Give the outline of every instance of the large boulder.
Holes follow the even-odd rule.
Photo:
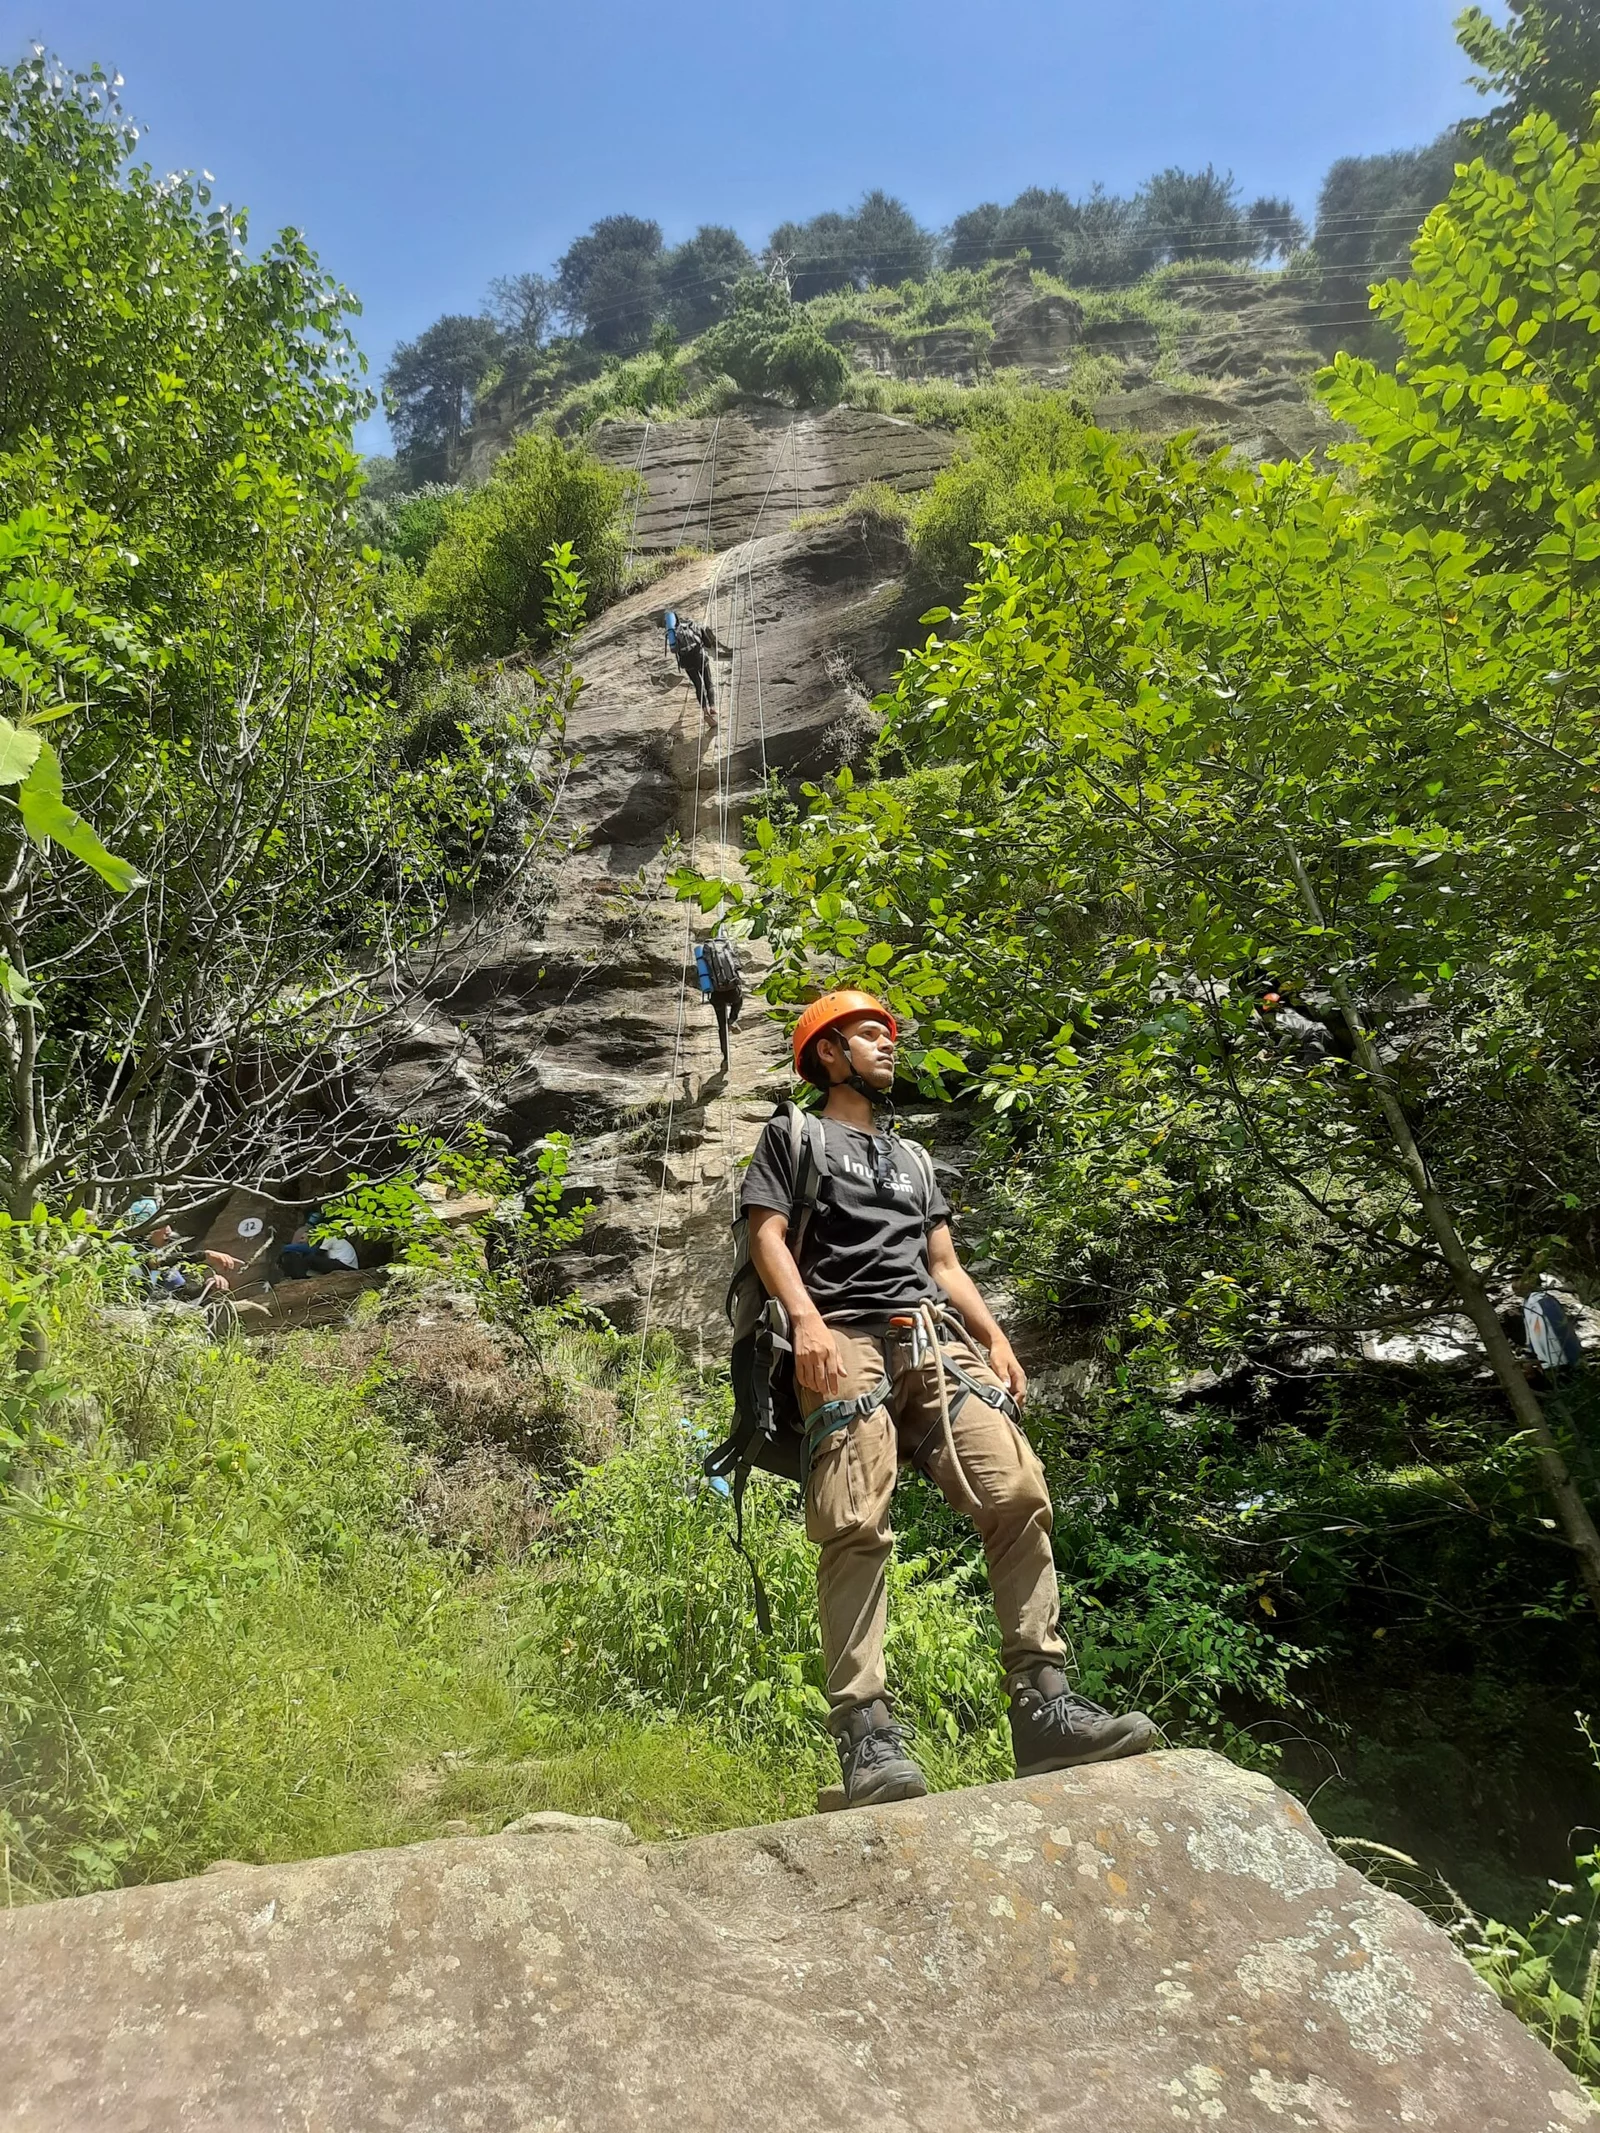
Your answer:
[[[1497,2004],[1439,1930],[1333,1858],[1300,1807],[1265,1781],[1208,1754],[1168,1753],[1113,1766],[681,1843],[633,1847],[619,1828],[538,1817],[539,1829],[282,1867],[227,1867],[194,1881],[49,1904],[0,1916],[0,2128],[6,2133],[368,2133],[512,2133],[875,2128],[883,2132],[1170,2133],[1176,2127],[1343,2133],[1569,2133],[1591,2114],[1574,2081]]]

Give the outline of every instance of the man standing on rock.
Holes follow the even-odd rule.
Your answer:
[[[1143,1713],[1117,1717],[1072,1691],[1065,1673],[1046,1477],[1019,1424],[1027,1381],[1010,1344],[955,1254],[947,1206],[924,1153],[876,1126],[874,1111],[893,1087],[898,1029],[893,1015],[869,993],[833,992],[805,1009],[792,1038],[796,1070],[825,1093],[822,1120],[827,1172],[795,1251],[789,1244],[800,1185],[793,1139],[781,1118],[768,1125],[747,1172],[742,1200],[755,1272],[789,1317],[798,1403],[807,1428],[807,1536],[820,1547],[818,1595],[827,1692],[848,1806],[919,1797],[928,1789],[887,1703],[884,1659],[891,1498],[901,1463],[917,1465],[976,1526],[984,1546],[1001,1634],[1017,1774],[1026,1775],[1143,1752],[1155,1731]]]

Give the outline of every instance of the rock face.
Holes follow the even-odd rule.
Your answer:
[[[743,412],[681,422],[605,421],[589,435],[590,449],[610,464],[640,473],[644,486],[629,537],[634,554],[659,553],[691,544],[721,551],[742,541],[778,533],[795,515],[836,508],[859,486],[874,480],[906,492],[926,488],[953,454],[952,439],[901,418],[844,408],[797,415],[773,406],[753,403]]]
[[[580,757],[567,784],[562,820],[581,846],[552,869],[542,915],[469,975],[446,967],[416,1006],[375,1095],[390,1116],[424,1118],[461,1105],[521,1148],[557,1128],[576,1137],[572,1184],[594,1196],[597,1212],[560,1276],[624,1327],[665,1326],[720,1349],[738,1169],[787,1080],[779,1031],[753,1003],[721,1074],[713,1020],[695,990],[692,948],[712,927],[668,888],[666,875],[685,860],[707,873],[737,873],[742,818],[771,772],[793,786],[856,753],[871,729],[867,706],[922,634],[903,533],[868,512],[797,530],[796,516],[837,505],[868,480],[911,492],[930,483],[955,449],[950,435],[849,408],[802,415],[756,406],[709,421],[601,423],[590,441],[602,456],[643,476],[629,540],[636,557],[698,546],[715,552],[673,558],[653,586],[613,606],[576,646],[586,686],[568,734]],[[1207,440],[1265,457],[1288,449],[1270,417],[1300,451],[1330,431],[1302,397],[1265,408],[1235,403],[1224,380],[1213,394],[1154,386],[1107,397],[1096,413],[1115,428],[1198,428]],[[1066,352],[1085,330],[1077,305],[1035,290],[1024,269],[1004,291],[996,325],[1039,363]],[[661,618],[669,605],[708,626],[716,647],[718,717],[707,722],[662,642]],[[1236,340],[1233,312],[1205,313]]]
[[[581,1247],[562,1262],[562,1280],[625,1326],[662,1325],[721,1344],[736,1170],[786,1082],[780,1033],[755,1002],[734,1034],[731,1075],[722,1076],[714,1020],[697,993],[691,949],[712,927],[664,883],[671,864],[690,862],[707,872],[737,871],[742,818],[770,769],[791,780],[831,769],[861,732],[865,700],[889,681],[903,647],[919,640],[918,600],[906,592],[903,537],[866,517],[782,532],[676,565],[651,588],[610,608],[576,648],[586,685],[567,735],[579,758],[565,793],[566,822],[584,843],[557,867],[540,924],[502,948],[468,979],[444,969],[376,1095],[394,1116],[418,1115],[452,1063],[476,1113],[520,1147],[557,1128],[578,1140],[572,1179],[599,1203]],[[712,726],[664,646],[660,618],[667,605],[708,624],[717,647],[718,717]]]
[[[1435,1927],[1334,1859],[1297,1805],[1264,1781],[1208,1755],[1170,1752],[1129,1763],[670,1845],[627,1847],[612,1825],[442,1842],[286,1867],[222,1867],[194,1881],[49,1904],[0,1915],[0,2127],[7,2133],[347,2133],[390,2126],[411,2133],[622,2133],[669,2127],[689,2133],[828,2133],[867,2123],[891,2133],[1168,2133],[1175,2126],[1345,2133],[1568,2133],[1591,2118],[1577,2085],[1497,2004]]]

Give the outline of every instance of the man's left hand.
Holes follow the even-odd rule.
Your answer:
[[[1019,1407],[1025,1403],[1027,1395],[1027,1378],[1008,1341],[1000,1335],[990,1347],[989,1358],[991,1366]]]

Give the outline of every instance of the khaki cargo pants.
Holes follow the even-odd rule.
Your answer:
[[[915,1366],[909,1330],[880,1340],[838,1326],[832,1328],[845,1366],[836,1399],[860,1398],[887,1376],[889,1399],[816,1445],[806,1496],[806,1534],[821,1550],[818,1572],[819,1611],[829,1704],[837,1716],[885,1694],[886,1569],[891,1549],[890,1505],[899,1465],[914,1459],[957,1510],[972,1506],[951,1472],[942,1433],[936,1365],[930,1354]],[[1066,1654],[1058,1632],[1059,1593],[1050,1539],[1052,1512],[1043,1470],[1029,1443],[1009,1417],[948,1379],[951,1434],[961,1466],[980,1508],[974,1520],[985,1550],[1007,1672],[1038,1658],[1061,1664]],[[972,1380],[993,1387],[1000,1382],[982,1355],[950,1328],[943,1349]],[[824,1395],[797,1386],[799,1404],[807,1418],[824,1403]]]

